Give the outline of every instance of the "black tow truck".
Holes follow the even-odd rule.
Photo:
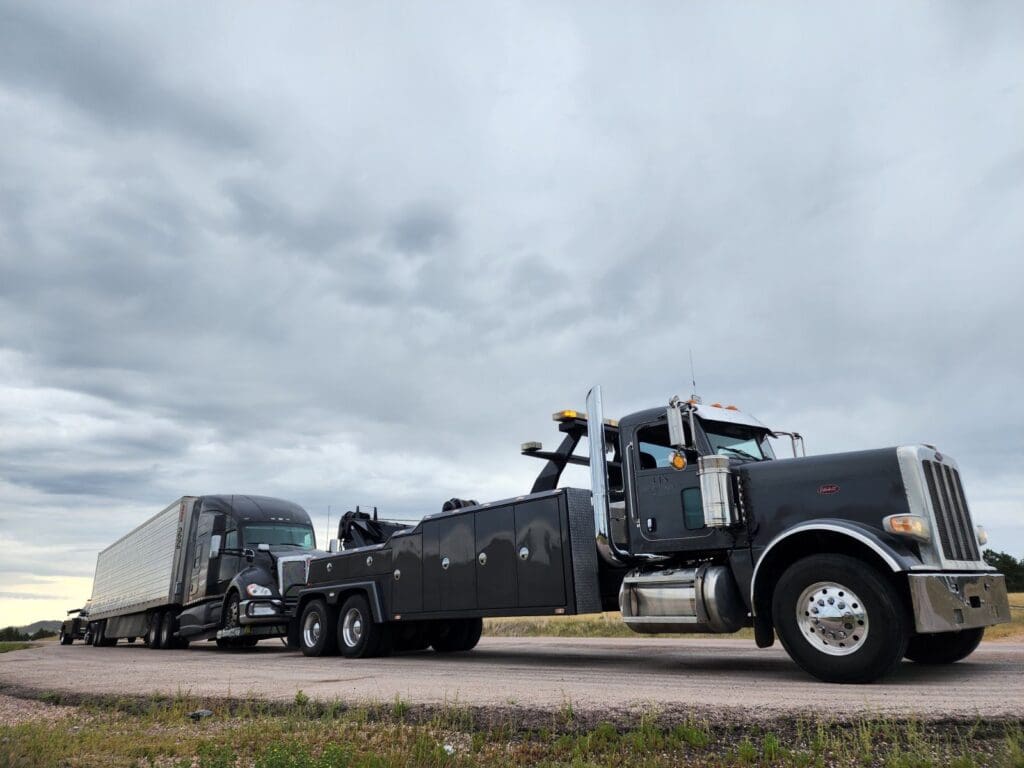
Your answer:
[[[586,413],[568,410],[553,415],[564,437],[555,451],[527,442],[521,452],[545,462],[529,494],[486,504],[455,499],[414,525],[383,521],[359,511],[345,515],[329,554],[309,557],[304,580],[285,596],[294,616],[293,636],[307,656],[340,652],[351,659],[431,646],[438,652],[469,651],[480,638],[483,617],[581,614],[618,610],[628,627],[640,633],[730,632],[752,626],[759,647],[771,646],[777,636],[795,663],[823,681],[862,683],[882,678],[904,658],[927,664],[948,664],[967,657],[978,645],[987,626],[1010,620],[1004,577],[981,560],[984,531],[973,524],[956,461],[928,444],[805,457],[800,434],[774,430],[734,407],[673,398],[667,406],[633,413],[617,421],[604,419],[599,386],[588,394]],[[568,465],[589,466],[591,489],[558,487]],[[793,458],[775,458],[771,439],[788,438]],[[585,437],[588,450],[576,452]]]

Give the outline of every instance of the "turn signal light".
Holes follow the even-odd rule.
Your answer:
[[[888,532],[897,535],[907,536],[924,541],[930,540],[930,530],[927,522],[924,518],[914,515],[893,515],[883,519],[883,528]]]

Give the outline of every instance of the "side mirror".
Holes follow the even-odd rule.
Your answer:
[[[218,534],[211,536],[210,542],[209,559],[213,559],[219,556],[221,551],[222,537]]]
[[[666,412],[669,435],[669,441],[672,447],[678,450],[682,450],[688,447],[686,440],[686,436],[684,424],[684,404],[678,397],[674,397],[670,402]]]

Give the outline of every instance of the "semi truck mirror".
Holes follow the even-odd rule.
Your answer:
[[[339,545],[339,540],[335,538],[329,539],[329,552],[334,553],[341,551]]]
[[[670,403],[666,412],[669,435],[669,441],[672,447],[680,451],[688,447],[686,441],[683,413],[683,404],[678,397],[674,397]]]
[[[220,534],[216,534],[211,537],[210,543],[209,558],[214,559],[220,555],[222,538]]]

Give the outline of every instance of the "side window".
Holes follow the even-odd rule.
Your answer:
[[[637,431],[637,443],[639,455],[638,470],[647,470],[661,468],[670,466],[670,459],[674,451],[670,446],[667,424],[658,424],[643,427]]]
[[[684,489],[682,493],[684,520],[684,525],[687,530],[698,530],[705,527],[701,493],[698,487]]]

